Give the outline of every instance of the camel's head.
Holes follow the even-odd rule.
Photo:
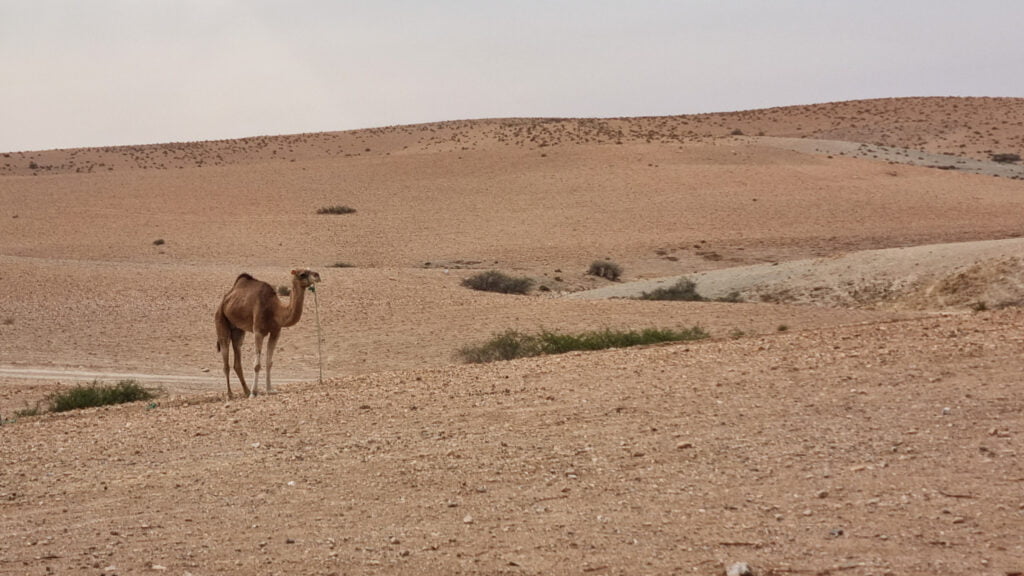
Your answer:
[[[308,288],[321,281],[320,275],[316,272],[308,269],[302,269],[298,270],[292,270],[292,275],[296,277],[303,288]]]

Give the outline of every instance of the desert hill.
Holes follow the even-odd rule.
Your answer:
[[[92,573],[211,573],[720,574],[731,561],[749,561],[762,574],[1014,574],[1024,570],[1022,333],[1024,192],[1019,163],[993,163],[992,154],[1022,153],[1024,99],[924,98],[862,101],[666,118],[472,120],[354,131],[206,142],[0,154],[0,570],[0,574]],[[298,325],[285,330],[272,368],[279,395],[228,401],[214,343],[213,310],[240,271],[281,286],[298,266],[316,269],[324,277]],[[569,331],[696,326],[711,333],[707,341],[473,365],[461,364],[454,351],[507,329]],[[75,383],[124,378],[163,387],[156,403],[19,417],[49,393]],[[685,275],[713,296],[741,291],[743,302],[659,302],[621,298]],[[470,291],[460,281],[491,268],[536,280],[537,290],[522,296]],[[625,270],[617,282],[586,274],[591,262],[609,258]],[[343,216],[317,213],[336,204],[356,210]],[[243,364],[251,375],[251,337]]]
[[[409,126],[395,126],[351,131],[256,137],[232,140],[61,150],[8,152],[0,156],[0,174],[90,173],[131,169],[163,170],[259,163],[282,163],[318,159],[364,157],[427,152],[512,148],[539,149],[570,145],[651,143],[668,144],[698,143],[735,135],[839,141],[910,149],[989,161],[993,154],[1024,154],[1024,98],[898,98],[851,101],[735,112],[660,117],[593,119],[496,119],[451,121]]]

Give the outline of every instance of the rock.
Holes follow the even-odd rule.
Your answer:
[[[470,515],[466,515],[463,519],[464,524],[471,524],[474,522],[474,518]]]
[[[727,567],[726,572],[726,576],[754,576],[754,572],[750,565],[744,562],[736,562]]]

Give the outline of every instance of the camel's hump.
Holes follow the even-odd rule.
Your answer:
[[[243,272],[236,278],[236,282],[241,279],[254,280],[254,277],[247,273]]]

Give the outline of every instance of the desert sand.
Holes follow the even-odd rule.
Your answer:
[[[1024,260],[1024,183],[1020,163],[993,162],[993,154],[1024,152],[1024,99],[929,98],[863,101],[668,118],[466,120],[426,125],[226,141],[0,153],[0,574],[423,574],[720,574],[733,561],[749,562],[761,574],[1012,574],[1024,571],[1024,390]],[[324,277],[298,325],[284,330],[272,370],[279,394],[228,400],[213,328],[213,309],[241,271],[280,286],[301,266]],[[706,341],[465,366],[454,353],[504,330],[694,327],[710,332]],[[59,414],[17,415],[69,384],[125,378],[161,388],[157,401]],[[744,302],[651,302],[628,298],[683,276],[711,297],[739,291]],[[475,292],[459,284],[469,275],[491,269],[534,278],[539,288],[524,296]],[[586,275],[588,265],[609,258],[625,269],[618,283]],[[331,205],[350,205],[353,215],[316,214]],[[251,375],[251,336],[244,365]]]

